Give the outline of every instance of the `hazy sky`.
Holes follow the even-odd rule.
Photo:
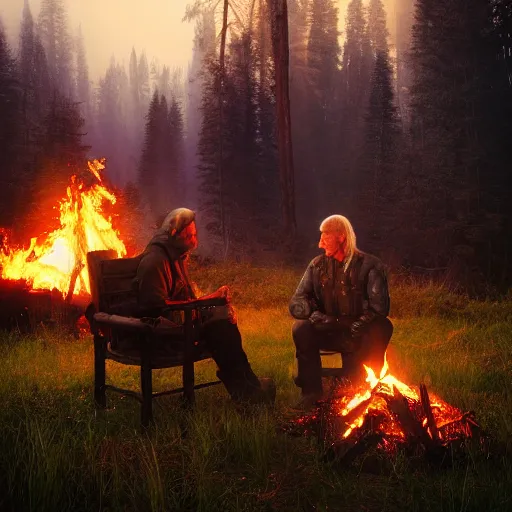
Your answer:
[[[161,64],[186,66],[191,56],[194,28],[194,23],[181,22],[186,6],[191,0],[64,0],[69,18],[68,26],[73,34],[81,24],[86,47],[90,76],[94,80],[104,73],[113,53],[120,62],[128,63],[132,45],[138,54],[144,49],[149,61],[156,57]],[[19,26],[24,0],[0,0],[0,15],[6,27],[11,43],[17,44]],[[29,0],[34,20],[38,17],[41,0]]]
[[[105,71],[109,64],[111,56],[115,55],[117,60],[128,65],[131,48],[135,47],[137,54],[144,50],[149,61],[155,58],[163,65],[183,66],[185,71],[191,56],[195,23],[181,22],[186,6],[193,0],[64,0],[68,12],[69,20],[68,26],[74,34],[80,24],[86,46],[87,57],[91,79],[96,81]],[[24,0],[0,0],[0,14],[12,44],[17,45],[19,26]],[[393,19],[395,0],[383,0],[388,10],[389,24],[392,40],[394,35]],[[350,0],[338,0],[340,27],[342,31],[347,6]],[[29,0],[33,16],[37,21],[41,0]]]

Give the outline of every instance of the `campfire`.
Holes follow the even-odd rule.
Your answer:
[[[411,454],[425,456],[429,462],[442,463],[449,448],[459,445],[467,439],[480,438],[480,429],[473,412],[464,413],[433,394],[429,394],[425,385],[421,384],[418,389],[411,388],[389,373],[389,367],[386,359],[378,378],[372,368],[366,367],[367,377],[365,384],[357,389],[352,387],[334,388],[329,399],[323,401],[313,415],[304,416],[294,422],[293,430],[303,433],[316,433],[328,453],[339,461],[349,465],[357,457],[372,449],[377,449],[388,454],[404,449]]]
[[[43,297],[52,303],[61,302],[69,304],[73,301],[83,305],[90,295],[86,256],[89,251],[109,249],[115,250],[119,258],[127,254],[125,245],[112,225],[111,219],[104,214],[105,204],[115,204],[117,198],[107,188],[103,182],[101,174],[105,167],[103,159],[88,162],[89,180],[81,179],[76,175],[72,176],[64,198],[58,205],[60,225],[56,230],[31,240],[28,248],[12,247],[6,233],[3,229],[0,251],[0,302],[7,307],[3,315],[18,315],[17,309],[27,310]],[[0,319],[0,327],[12,323],[13,318]]]

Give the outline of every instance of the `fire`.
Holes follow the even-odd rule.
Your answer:
[[[95,250],[114,249],[119,257],[125,256],[127,251],[117,232],[112,227],[111,221],[102,214],[104,201],[115,204],[117,198],[102,183],[101,172],[104,168],[103,161],[94,160],[88,163],[88,169],[96,177],[96,183],[88,187],[75,175],[71,177],[71,182],[67,189],[66,197],[60,203],[60,228],[52,232],[42,241],[32,237],[29,249],[5,247],[0,254],[1,279],[24,280],[34,289],[58,289],[65,295],[72,294],[90,294],[86,259],[87,252]]]
[[[420,395],[416,390],[408,386],[389,373],[387,357],[377,379],[372,368],[365,366],[367,374],[365,389],[356,393],[351,397],[342,397],[335,406],[341,420],[345,422],[346,427],[341,437],[346,439],[357,429],[362,426],[368,414],[381,415],[381,430],[388,436],[402,439],[406,436],[399,423],[389,409],[388,402],[400,394],[412,403],[420,403]],[[430,403],[437,428],[441,428],[445,425],[454,421],[461,416],[461,412],[456,408],[430,394]],[[423,426],[427,427],[428,421],[426,417],[423,421]],[[429,436],[434,437],[434,433],[428,429]]]

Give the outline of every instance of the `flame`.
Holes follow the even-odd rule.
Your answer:
[[[28,249],[19,248],[13,249],[6,245],[0,253],[0,267],[2,279],[24,280],[34,289],[58,289],[64,294],[90,294],[86,257],[88,251],[111,249],[115,250],[119,258],[125,256],[127,251],[117,232],[112,227],[111,221],[102,214],[104,202],[115,204],[117,198],[103,184],[101,172],[105,167],[104,160],[88,162],[88,168],[98,181],[88,188],[76,175],[71,177],[71,182],[66,191],[66,196],[60,203],[60,227],[51,233],[40,243],[37,238],[32,238]]]
[[[344,397],[337,404],[340,417],[351,417],[347,422],[348,428],[342,433],[342,438],[348,438],[354,430],[362,426],[368,412],[378,412],[385,417],[382,428],[385,434],[401,438],[405,435],[387,407],[385,397],[394,397],[396,388],[406,399],[420,401],[419,393],[414,389],[408,386],[389,373],[389,366],[385,355],[383,366],[377,378],[373,369],[365,365],[367,376],[366,381],[367,385],[365,389],[356,393],[351,397]],[[453,421],[462,414],[459,410],[434,396],[430,395],[431,405],[436,423],[438,428]],[[358,413],[353,420],[351,416],[354,412]],[[423,425],[427,426],[427,420],[423,419]],[[361,410],[355,411],[359,405]]]

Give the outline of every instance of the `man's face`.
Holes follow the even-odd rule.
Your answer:
[[[198,244],[196,225],[194,221],[188,225],[180,232],[179,237],[187,251],[191,251],[197,248]]]
[[[337,253],[343,246],[345,239],[345,235],[335,232],[328,232],[322,231],[321,233],[320,240],[318,246],[321,250],[322,248],[325,252],[326,256],[330,257]]]

